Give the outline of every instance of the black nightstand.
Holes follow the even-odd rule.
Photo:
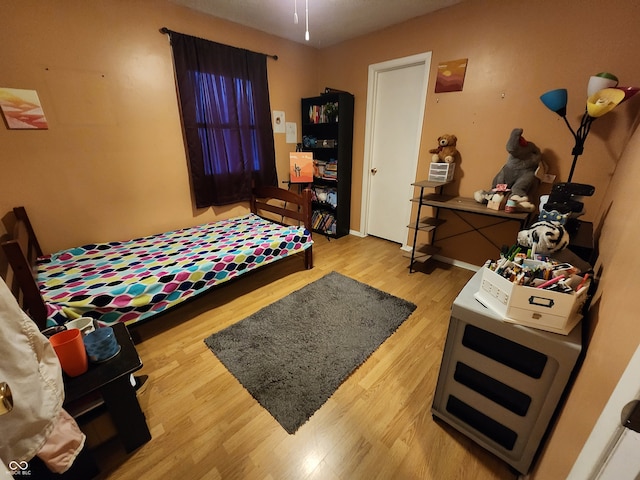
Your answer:
[[[152,439],[145,418],[137,398],[135,388],[131,385],[130,378],[132,373],[142,368],[142,364],[128,330],[123,323],[113,325],[114,334],[122,349],[113,359],[97,364],[90,364],[88,372],[76,377],[64,376],[65,390],[65,397],[64,408],[75,417],[82,415],[92,409],[104,404],[109,412],[119,437],[128,453],[133,451]]]

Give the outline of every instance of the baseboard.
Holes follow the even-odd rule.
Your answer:
[[[476,272],[482,267],[480,266],[476,265],[454,259],[435,254],[432,258],[437,261],[455,266]],[[412,247],[406,244],[401,247],[401,250],[407,252],[411,252]]]
[[[469,270],[476,272],[480,270],[481,266],[476,265],[442,256],[438,255],[434,255],[433,258],[438,261]]]

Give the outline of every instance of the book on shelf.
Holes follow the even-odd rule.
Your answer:
[[[327,212],[315,211],[312,216],[312,229],[317,230],[335,234],[336,230],[336,222],[335,217],[331,214]]]
[[[311,105],[309,108],[309,122],[313,124],[326,123],[332,123],[338,121],[338,102],[329,102],[322,105]]]
[[[324,173],[327,162],[322,160],[314,160],[313,163],[313,176],[317,178],[322,178],[322,177]]]
[[[337,160],[332,159],[328,162],[327,162],[324,168],[324,172],[322,176],[323,179],[328,180],[337,181],[338,173],[338,169]]]

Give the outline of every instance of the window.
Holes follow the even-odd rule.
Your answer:
[[[252,179],[258,185],[277,185],[277,178],[265,55],[169,31],[173,51],[177,83],[192,186],[197,208],[228,204],[250,199]]]
[[[260,170],[260,163],[258,153],[258,131],[254,108],[250,109],[244,116],[241,111],[237,116],[233,116],[226,101],[231,95],[241,97],[235,99],[237,103],[242,101],[242,95],[244,91],[249,99],[253,98],[252,86],[250,81],[239,78],[231,79],[234,88],[232,92],[227,92],[224,83],[224,77],[220,77],[207,73],[194,72],[194,84],[198,90],[196,98],[196,117],[200,141],[203,146],[211,145],[213,148],[203,148],[205,175],[215,175],[225,171],[225,152],[224,145],[234,145],[238,140],[238,132],[246,132],[248,147],[247,151],[248,163],[253,170]],[[216,125],[208,120],[210,110],[214,104],[219,111],[220,123]],[[229,161],[229,169],[233,171],[240,171],[243,163]],[[220,92],[215,86],[220,85]]]

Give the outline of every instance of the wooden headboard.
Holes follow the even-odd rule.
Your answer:
[[[251,211],[256,214],[277,222],[278,220],[273,218],[273,215],[265,215],[265,211],[280,217],[279,223],[292,223],[284,220],[291,219],[303,224],[310,234],[312,231],[312,212],[311,203],[312,193],[309,188],[304,189],[301,194],[276,187],[270,186],[263,187],[253,187],[250,205]],[[305,268],[309,269],[313,267],[313,260],[312,247],[305,250]],[[277,203],[269,203],[275,200]]]
[[[15,285],[10,285],[21,307],[36,323],[41,330],[45,328],[47,313],[47,309],[38,288],[36,280],[36,259],[43,254],[41,248],[24,207],[15,207],[13,211],[15,218],[15,223],[11,237],[0,243],[5,255],[9,266],[15,279]]]

